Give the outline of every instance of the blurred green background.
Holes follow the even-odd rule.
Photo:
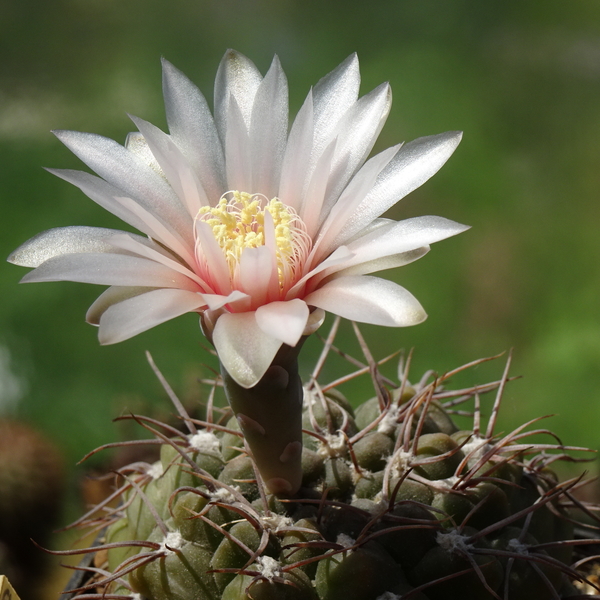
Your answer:
[[[427,369],[443,372],[466,362],[514,348],[513,375],[523,375],[505,394],[501,430],[537,416],[557,413],[547,424],[567,443],[600,448],[598,435],[600,372],[600,232],[600,3],[594,0],[503,0],[377,0],[370,2],[301,0],[125,0],[4,0],[0,5],[0,126],[2,234],[0,248],[2,257],[42,229],[72,224],[120,227],[120,223],[75,188],[44,171],[41,167],[84,168],[50,133],[52,128],[91,131],[122,141],[133,126],[125,113],[132,113],[166,128],[161,95],[160,56],[166,57],[198,84],[210,101],[217,64],[228,46],[247,54],[264,73],[277,52],[289,79],[292,115],[298,109],[310,86],[355,50],[360,58],[364,92],[389,79],[395,103],[375,150],[424,135],[459,129],[465,132],[462,144],[439,174],[399,204],[389,216],[396,218],[433,213],[472,225],[471,231],[434,246],[428,257],[388,275],[415,293],[431,316],[422,326],[399,330],[362,328],[377,358],[399,348],[415,348],[412,371],[415,380]],[[0,411],[35,424],[57,442],[70,466],[89,450],[126,434],[110,420],[126,410],[169,411],[168,401],[147,364],[143,351],[149,350],[177,392],[189,399],[203,396],[195,378],[209,373],[202,365],[217,365],[205,348],[195,315],[187,315],[116,346],[99,347],[95,329],[84,323],[84,314],[101,288],[69,283],[16,285],[26,270],[5,263],[0,269],[2,300],[0,315]],[[462,376],[457,386],[499,378],[504,364],[497,361]],[[307,371],[319,347],[315,340],[303,355]],[[366,398],[368,380],[347,390]],[[340,375],[340,365],[330,366],[323,380]]]

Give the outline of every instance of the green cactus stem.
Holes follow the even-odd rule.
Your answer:
[[[269,492],[278,495],[290,496],[296,493],[300,487],[302,479],[301,459],[302,455],[302,421],[303,387],[298,371],[298,356],[303,340],[295,348],[283,345],[268,370],[256,386],[246,389],[237,384],[221,365],[221,372],[228,401],[235,415],[255,463]]]

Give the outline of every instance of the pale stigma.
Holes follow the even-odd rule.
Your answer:
[[[269,200],[263,195],[236,191],[230,191],[223,195],[215,207],[205,206],[200,209],[196,218],[208,224],[218,244],[224,253],[232,280],[235,280],[242,253],[246,249],[259,247],[265,245],[265,213],[269,212],[273,222],[276,258],[280,287],[290,284],[299,273],[311,248],[311,240],[307,233],[303,222],[293,209],[287,206],[277,198]]]

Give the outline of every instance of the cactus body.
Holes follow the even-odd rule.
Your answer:
[[[354,410],[335,387],[323,392],[315,382],[304,388],[302,481],[299,493],[290,498],[270,496],[243,441],[238,421],[232,416],[188,424],[189,432],[168,437],[154,421],[145,423],[163,442],[159,463],[137,465],[126,472],[119,507],[108,511],[105,539],[108,557],[102,590],[113,597],[139,595],[150,600],[427,600],[555,599],[575,594],[571,581],[579,576],[573,568],[573,527],[569,517],[571,483],[559,483],[548,467],[566,447],[528,442],[522,428],[503,436],[493,434],[493,424],[482,430],[478,392],[502,389],[507,379],[454,394],[441,388],[445,377],[411,386],[406,379],[394,388],[373,369],[377,395]],[[448,407],[475,397],[474,428],[459,430]],[[501,390],[492,409],[492,422],[497,414]],[[92,591],[94,583],[80,589]]]

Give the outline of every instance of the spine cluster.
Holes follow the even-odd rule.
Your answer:
[[[102,529],[102,544],[92,550],[104,558],[104,564],[88,569],[86,577],[71,593],[74,598],[146,598],[150,600],[532,600],[576,597],[582,549],[593,540],[573,539],[574,523],[582,517],[595,521],[594,508],[577,499],[578,479],[559,483],[551,468],[555,460],[572,459],[565,452],[584,450],[562,446],[546,431],[526,424],[507,434],[494,433],[503,390],[508,380],[508,365],[498,382],[450,392],[444,386],[453,375],[481,360],[440,377],[428,375],[411,386],[405,368],[398,383],[384,378],[365,345],[365,364],[353,359],[358,373],[371,372],[375,395],[354,410],[335,384],[318,385],[318,367],[304,391],[302,481],[299,493],[289,499],[268,494],[240,432],[238,421],[225,411],[210,410],[202,422],[182,414],[186,432],[142,416],[133,417],[154,436],[148,443],[161,446],[158,463],[136,463],[120,470],[121,485],[110,498],[78,522]],[[471,401],[472,428],[459,430],[452,415]],[[495,398],[485,404],[490,415],[483,426],[481,395],[495,392]],[[546,433],[550,443],[537,442]]]

